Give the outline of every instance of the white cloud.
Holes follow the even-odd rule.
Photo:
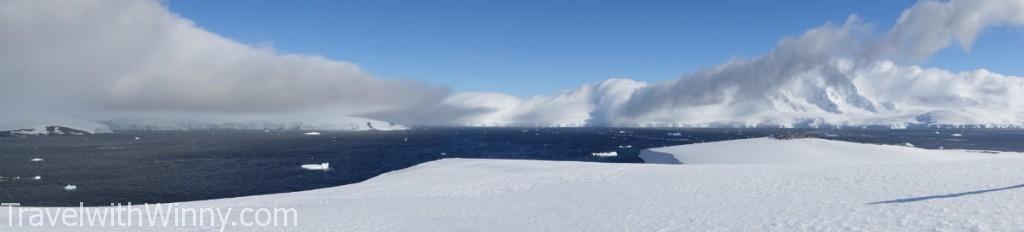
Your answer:
[[[604,110],[613,109],[626,100],[633,91],[647,85],[646,83],[625,79],[610,79],[594,85],[584,85],[574,90],[565,91],[559,94],[550,96],[537,96],[525,99],[498,93],[485,93],[475,92],[454,94],[445,101],[445,105],[449,105],[453,108],[470,108],[481,109],[479,113],[460,119],[459,124],[465,125],[488,126],[581,126],[595,123],[595,120],[605,120],[614,113]]]
[[[302,112],[356,115],[417,110],[425,105],[436,105],[448,95],[448,90],[407,81],[384,80],[371,76],[354,64],[308,55],[278,53],[269,48],[245,45],[201,29],[188,20],[173,14],[156,1],[29,1],[13,0],[0,2],[0,60],[0,106],[5,109],[2,114],[101,112],[105,113],[158,112],[180,112],[202,114],[269,114]]]
[[[962,49],[969,50],[976,38],[984,29],[995,26],[1020,26],[1024,24],[1024,1],[1018,0],[961,0],[945,1],[923,0],[904,11],[894,26],[880,40],[875,42],[867,52],[872,58],[891,59],[899,61],[922,61],[934,53],[949,46],[954,41],[958,43]]]

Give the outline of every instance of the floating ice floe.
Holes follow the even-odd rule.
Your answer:
[[[328,170],[330,165],[329,162],[323,162],[325,163],[317,164],[305,164],[301,166],[303,168],[309,170]]]
[[[620,145],[617,147],[622,148],[632,148],[632,145]]]
[[[33,162],[40,162],[45,161],[44,159],[40,158],[33,158],[28,161]]]
[[[304,133],[304,135],[321,135],[321,133],[317,132],[306,132],[308,133]]]
[[[959,133],[955,133],[955,134],[950,135],[953,137],[962,137],[963,135]]]
[[[75,185],[69,185],[71,184],[64,186],[64,190],[68,191],[72,191],[77,190],[77,186]]]
[[[678,132],[670,132],[666,134],[669,136],[673,136],[677,137],[682,136],[682,133]]]
[[[914,147],[916,146],[911,143],[907,142],[903,144],[906,146],[909,147]]]
[[[609,152],[598,152],[592,153],[592,156],[599,157],[615,157],[618,155],[617,152],[613,151]]]
[[[141,140],[141,138],[139,137],[135,137],[134,140]]]
[[[40,176],[35,176],[34,175],[33,180],[40,180],[43,178]]]

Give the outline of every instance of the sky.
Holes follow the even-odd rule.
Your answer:
[[[674,79],[702,68],[709,68],[735,57],[748,58],[768,52],[783,36],[792,36],[825,22],[843,22],[851,13],[886,27],[892,24],[903,10],[916,2],[907,0],[835,1],[798,0],[790,1],[565,1],[470,1],[451,0],[433,1],[322,1],[168,0],[167,4],[172,11],[196,22],[198,26],[244,43],[269,45],[280,51],[320,55],[333,59],[351,61],[384,78],[419,80],[450,87],[457,91],[478,91],[501,92],[523,97],[553,93],[610,78],[627,78],[649,82],[656,82]],[[952,48],[923,64],[957,70],[988,68],[1006,74],[1024,75],[1023,59],[1014,55],[1023,53],[1024,32],[1018,28],[992,30],[985,33],[970,53]]]
[[[1024,0],[817,1],[716,1],[712,2],[644,1],[213,1],[172,0],[104,1],[10,0],[0,5],[0,82],[0,121],[34,115],[64,115],[94,120],[161,117],[177,120],[266,120],[287,122],[328,121],[359,117],[413,125],[562,126],[663,126],[875,124],[975,124],[1024,126],[1024,74],[1020,56],[1024,33]]]

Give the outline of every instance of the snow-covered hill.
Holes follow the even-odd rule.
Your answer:
[[[789,139],[782,140],[771,138],[756,138],[706,143],[692,144],[648,149],[642,150],[639,157],[647,163],[678,164],[692,165],[697,164],[863,164],[938,161],[957,160],[968,158],[991,157],[987,154],[957,150],[928,150],[906,146],[886,145],[871,145],[813,138]]]
[[[227,230],[294,231],[1013,231],[1024,227],[1024,186],[1021,181],[1024,155],[1013,153],[992,154],[964,151],[946,151],[806,139],[796,140],[753,139],[682,146],[660,150],[694,165],[627,164],[509,160],[444,159],[385,174],[357,184],[300,192],[181,203],[180,208],[209,207],[219,208],[276,207],[298,209],[299,227],[231,228]],[[125,227],[17,228],[26,231],[186,230],[195,228]],[[8,210],[0,210],[0,225],[7,225],[9,219]],[[216,225],[204,229],[218,230]]]
[[[58,117],[34,117],[32,118],[26,118],[11,120],[0,123],[0,132],[5,132],[15,135],[79,135],[103,133],[112,133],[111,128],[106,125],[99,123],[72,118]]]

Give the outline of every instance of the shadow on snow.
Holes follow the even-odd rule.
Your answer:
[[[981,194],[990,192],[1007,190],[1019,188],[1024,188],[1024,183],[1019,185],[989,189],[949,194],[937,195],[925,196],[921,197],[907,198],[891,200],[868,203],[868,205],[883,204],[891,204],[908,203],[936,199],[947,198],[951,198],[965,196],[970,195]]]

